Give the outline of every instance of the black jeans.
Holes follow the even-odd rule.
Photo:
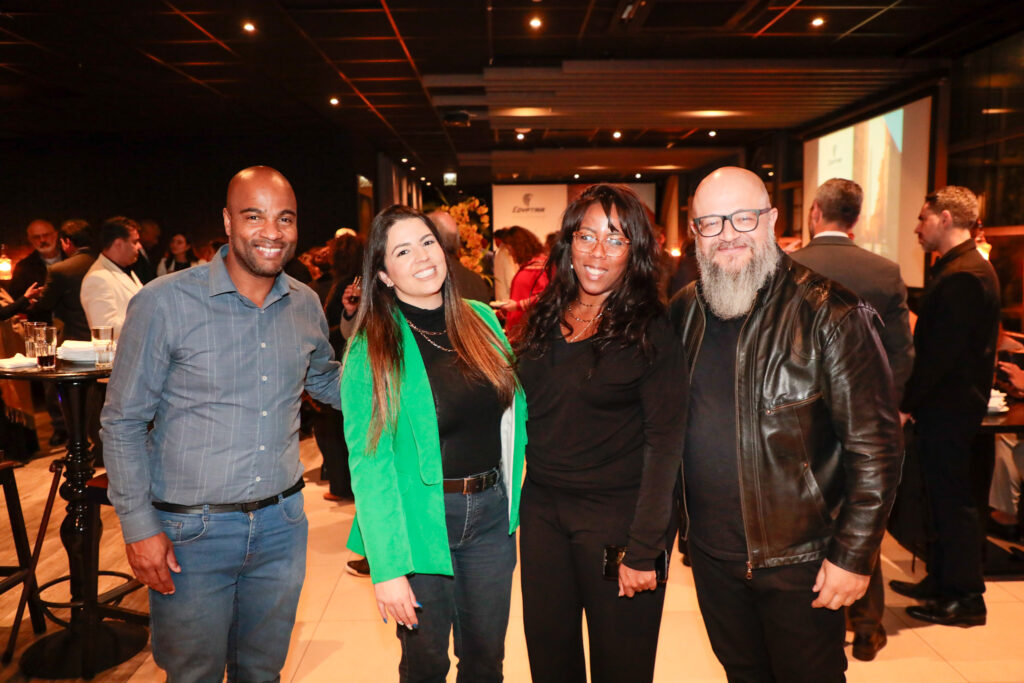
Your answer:
[[[639,683],[652,680],[665,591],[664,586],[637,594],[632,598],[618,597],[618,582],[602,578],[604,548],[608,545],[625,545],[637,498],[637,490],[609,492],[571,492],[546,488],[528,480],[524,486],[520,509],[520,540],[524,625],[533,683],[585,683],[586,673],[582,635],[582,614],[586,610],[592,683]]]
[[[971,463],[972,445],[983,417],[983,413],[965,414],[932,414],[914,415],[928,499],[936,534],[935,540],[928,549],[927,568],[928,574],[943,595],[951,597],[983,593],[985,588],[981,567],[981,557],[983,538],[980,516],[971,491]]]
[[[884,579],[882,575],[880,556],[876,552],[876,561],[866,593],[859,599],[847,608],[847,618],[851,629],[856,634],[869,635],[880,628],[885,606],[884,593]]]
[[[689,547],[698,601],[714,652],[725,669],[729,683],[832,683],[845,680],[847,661],[844,650],[845,628],[843,610],[810,607],[816,595],[812,590],[821,561],[771,568],[753,570],[751,579],[747,579],[746,562],[714,559],[692,542]]]

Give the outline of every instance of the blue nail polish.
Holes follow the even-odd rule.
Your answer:
[[[422,605],[420,602],[416,602],[415,605],[418,608],[422,609]]]
[[[418,629],[419,627],[418,623],[416,624],[414,624],[412,628],[414,629]]]
[[[387,618],[385,618],[387,617],[383,618],[383,621],[386,625],[387,623]]]

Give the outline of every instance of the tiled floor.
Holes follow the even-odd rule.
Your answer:
[[[306,507],[310,525],[307,575],[282,681],[308,683],[342,681],[358,682],[395,680],[399,651],[393,628],[382,623],[376,610],[370,580],[347,575],[344,564],[349,557],[343,546],[352,520],[353,503],[329,503],[321,498],[327,486],[318,481],[319,455],[312,440],[302,441],[303,460],[307,466]],[[849,682],[1024,683],[1024,582],[1002,581],[987,584],[988,625],[969,629],[923,625],[908,618],[902,608],[913,601],[889,592],[885,623],[890,643],[871,664],[850,659]],[[723,672],[710,649],[696,603],[690,572],[674,556],[663,619],[656,675],[658,683],[681,681],[698,683],[726,681]],[[517,576],[514,583],[512,613],[506,648],[505,680],[515,683],[529,681]],[[47,459],[40,459],[17,472],[33,538],[48,481]],[[128,681],[146,683],[164,680],[147,648],[135,658],[94,678],[97,682]],[[105,509],[101,564],[105,569],[126,567],[115,515]],[[888,537],[882,549],[886,578],[920,578],[911,573],[911,557]],[[64,514],[58,506],[43,556],[50,560],[39,570],[42,581],[57,575],[64,560],[55,528]],[[16,601],[15,590],[0,598],[0,642],[5,642]],[[0,681],[26,681],[13,664],[0,669]],[[19,652],[34,639],[30,629],[23,627],[19,643]],[[9,541],[0,540],[0,564],[8,563]],[[144,605],[143,595],[130,597]]]

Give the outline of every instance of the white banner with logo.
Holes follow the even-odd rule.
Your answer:
[[[546,235],[559,229],[562,215],[567,205],[567,184],[545,184],[543,185],[492,185],[492,200],[493,228],[497,229],[517,225],[532,231],[543,242]]]

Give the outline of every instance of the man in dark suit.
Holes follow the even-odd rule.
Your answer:
[[[80,289],[83,278],[96,259],[91,250],[93,236],[89,224],[83,220],[78,219],[66,221],[61,227],[60,241],[67,258],[49,269],[43,294],[32,309],[51,313],[64,324],[63,338],[75,340],[91,340],[91,335],[85,312],[80,301]]]
[[[881,317],[885,326],[880,335],[892,373],[897,406],[912,369],[914,354],[907,302],[907,291],[897,264],[854,244],[853,231],[859,218],[864,192],[856,182],[843,179],[831,179],[818,188],[809,213],[809,226],[813,238],[807,246],[793,253],[792,259],[847,287],[874,307]],[[877,560],[866,595],[848,608],[847,614],[854,632],[853,657],[869,662],[888,641],[881,621],[884,611],[884,585],[880,564]]]
[[[143,285],[153,280],[156,276],[156,267],[161,257],[159,251],[159,242],[161,234],[161,229],[158,223],[152,219],[144,219],[138,222],[139,245],[138,256],[135,262],[130,268]]]
[[[982,534],[978,511],[972,498],[970,470],[971,446],[986,411],[993,377],[1000,312],[999,282],[993,268],[978,251],[970,231],[977,221],[979,213],[977,197],[965,187],[949,186],[926,197],[915,232],[924,251],[939,253],[919,305],[914,337],[916,361],[903,398],[902,411],[914,417],[925,482],[936,538],[928,549],[927,576],[917,584],[892,580],[889,585],[897,592],[926,602],[906,608],[910,617],[934,623],[967,626],[984,625],[987,613],[983,595],[985,587],[981,569]]]
[[[35,219],[26,227],[26,235],[33,248],[33,252],[15,264],[11,281],[7,289],[12,298],[17,299],[23,295],[33,283],[43,286],[46,281],[48,267],[59,262],[65,257],[59,245],[58,232],[48,220]],[[28,320],[51,323],[52,318],[48,313],[32,309],[27,314]]]
[[[431,212],[428,216],[437,228],[445,250],[449,255],[450,270],[460,294],[464,298],[490,302],[493,298],[493,287],[489,286],[483,277],[463,265],[459,259],[460,244],[458,227],[453,217],[446,211],[439,209]]]

